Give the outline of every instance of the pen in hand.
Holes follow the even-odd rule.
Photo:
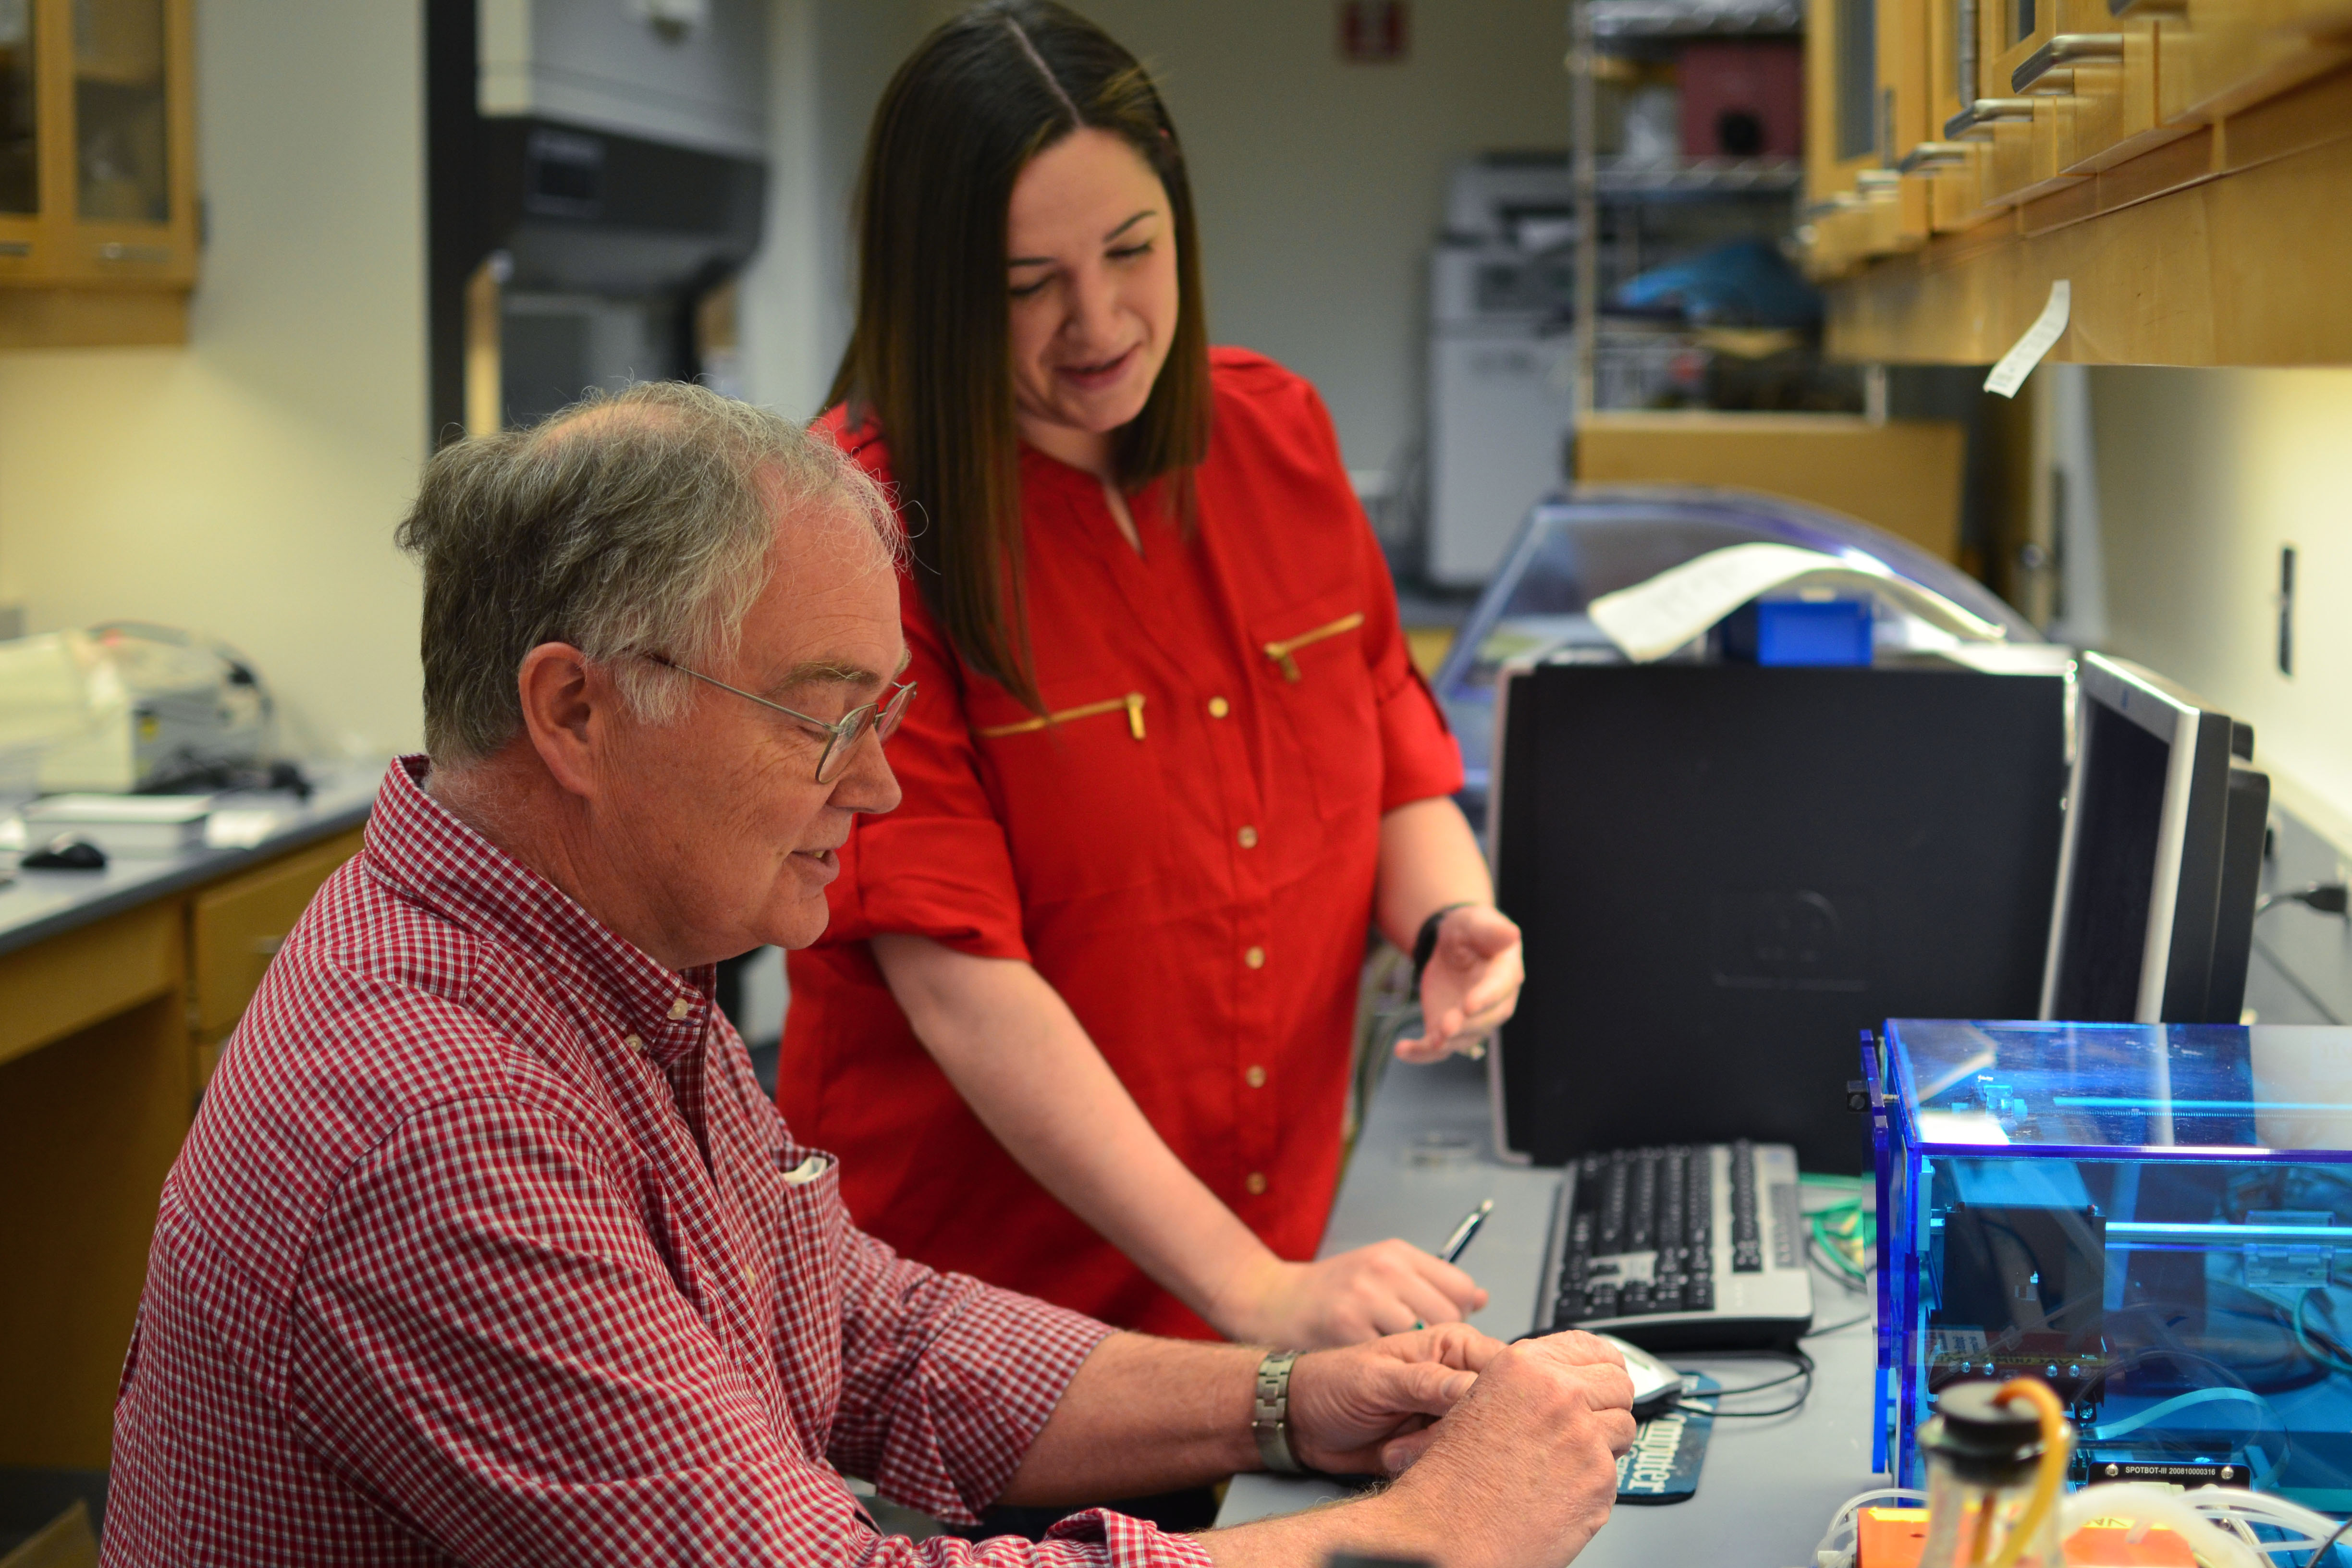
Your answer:
[[[1439,1257],[1449,1265],[1456,1263],[1494,1208],[1494,1200],[1490,1197],[1484,1200],[1464,1216],[1440,1249]]]

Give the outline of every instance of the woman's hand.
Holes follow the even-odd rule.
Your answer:
[[[1218,1331],[1235,1341],[1304,1349],[1350,1344],[1428,1325],[1459,1321],[1486,1304],[1488,1297],[1467,1273],[1402,1240],[1390,1239],[1311,1263],[1287,1263],[1266,1252],[1245,1267],[1212,1302],[1207,1316]]]
[[[1457,1050],[1475,1053],[1488,1036],[1512,1015],[1524,978],[1521,933],[1516,924],[1491,905],[1475,904],[1450,910],[1440,923],[1438,940],[1421,980],[1420,999],[1425,1031],[1419,1038],[1399,1038],[1395,1049],[1399,1059],[1428,1063]]]

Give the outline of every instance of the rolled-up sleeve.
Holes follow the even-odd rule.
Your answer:
[[[969,1524],[999,1496],[1079,1367],[1112,1330],[1092,1319],[961,1275],[938,1273],[905,1260],[877,1240],[852,1232],[845,1258],[842,1402],[832,1435],[831,1458],[844,1470],[871,1479],[887,1497],[938,1518]]]

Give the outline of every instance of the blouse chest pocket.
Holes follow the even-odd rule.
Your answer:
[[[1171,740],[1147,696],[1110,679],[1096,683],[1111,690],[1090,700],[1054,708],[1043,716],[1024,713],[1009,701],[971,710],[971,732],[998,787],[1003,826],[1024,900],[1066,901],[1110,894],[1153,882],[1162,875],[1160,835],[1123,832],[1120,825],[1160,818],[1168,785],[1160,752]]]
[[[1367,617],[1362,589],[1351,586],[1257,616],[1249,626],[1252,647],[1258,658],[1259,689],[1277,721],[1270,791],[1280,792],[1284,773],[1293,769],[1307,782],[1318,812],[1328,821],[1365,809],[1377,815],[1382,774],[1382,754],[1377,704],[1363,643]],[[1286,768],[1281,754],[1281,742],[1286,739],[1297,750]]]

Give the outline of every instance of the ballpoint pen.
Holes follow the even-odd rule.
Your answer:
[[[1455,1263],[1465,1249],[1495,1206],[1494,1200],[1489,1197],[1472,1209],[1458,1224],[1440,1250],[1440,1257],[1448,1264]]]

